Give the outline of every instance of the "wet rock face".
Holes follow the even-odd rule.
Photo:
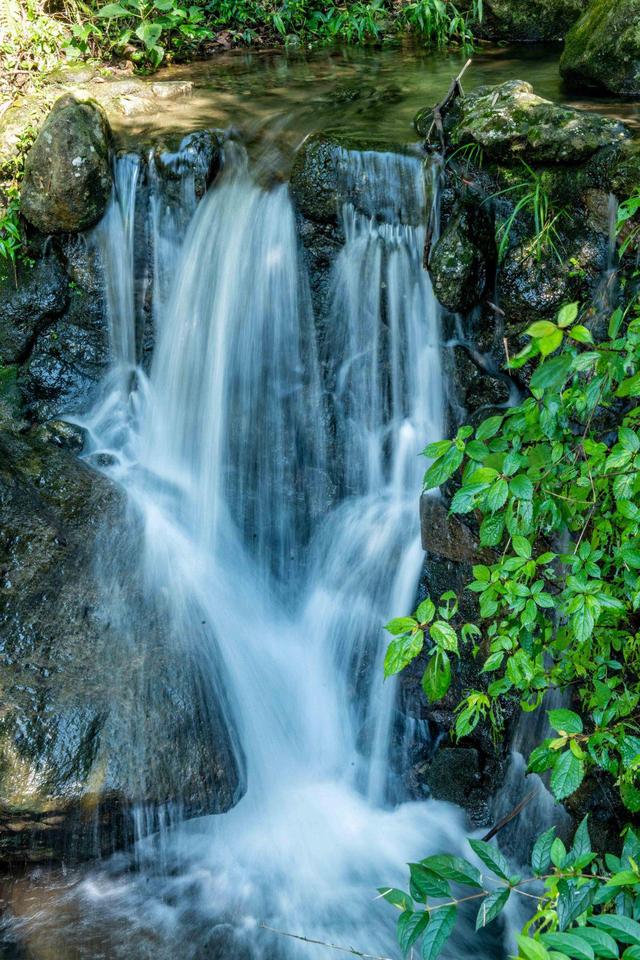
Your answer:
[[[136,542],[135,536],[101,546],[111,526],[130,532],[136,529],[135,517],[125,522],[123,497],[112,483],[77,460],[70,450],[78,441],[62,424],[21,434],[5,423],[0,431],[0,684],[4,695],[0,729],[0,859],[95,856],[121,846],[132,837],[131,806],[144,805],[153,825],[158,807],[175,805],[189,816],[222,811],[232,805],[241,790],[238,767],[224,715],[223,697],[214,708],[202,699],[200,688],[203,681],[188,649],[193,637],[182,646],[169,635],[163,611],[155,604],[145,606],[144,631],[136,633],[114,619],[113,595],[121,598],[124,621],[131,618],[132,606],[146,604],[136,567],[124,563]],[[128,572],[120,581],[111,576],[103,557],[114,557],[114,567]]]
[[[492,223],[480,206],[461,204],[444,231],[429,257],[429,270],[435,294],[442,305],[454,313],[465,312],[481,301],[492,265],[495,260]]]
[[[96,223],[104,213],[111,194],[112,178],[109,158],[110,132],[107,120],[101,109],[92,103],[80,103],[69,95],[57,101],[44,123],[27,156],[21,196],[21,210],[26,219],[43,234],[74,233],[84,230]]]
[[[317,223],[336,223],[338,215],[339,186],[338,143],[330,138],[319,135],[309,138],[297,154],[291,173],[290,187],[294,201],[299,212],[306,218]]]
[[[562,39],[586,7],[587,0],[487,0],[484,5],[483,21],[474,31],[478,37],[494,40],[503,40],[519,42],[547,42]]]
[[[629,135],[623,125],[593,114],[560,106],[536,95],[529,83],[513,80],[496,87],[481,87],[466,97],[458,100],[447,121],[451,143],[455,147],[477,144],[482,148],[485,159],[508,163],[524,160],[530,165],[541,164],[580,164],[604,147],[618,144]]]
[[[69,281],[56,254],[52,252],[31,264],[19,263],[16,278],[10,272],[0,282],[0,364],[20,363],[29,352],[38,334],[48,325],[64,313],[69,301]]]
[[[640,0],[592,0],[584,13],[566,36],[565,45],[560,64],[560,70],[563,77],[573,87],[602,90],[627,96],[640,96]]]

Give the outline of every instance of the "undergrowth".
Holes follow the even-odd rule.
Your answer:
[[[473,0],[467,12],[460,10],[452,0],[330,0],[324,3],[313,0],[140,0],[119,0],[107,4],[97,0],[60,0],[53,13],[45,0],[6,0],[0,12],[0,48],[5,74],[48,71],[63,59],[128,57],[141,69],[152,70],[168,60],[185,60],[223,46],[285,43],[285,45],[377,42],[406,33],[429,45],[444,46],[454,44],[469,48],[473,41],[473,25],[482,19],[482,0]]]

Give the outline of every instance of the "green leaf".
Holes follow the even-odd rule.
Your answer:
[[[435,604],[428,598],[427,598],[421,602],[416,611],[416,618],[420,624],[428,623],[432,620],[435,613]]]
[[[504,531],[504,518],[501,516],[486,516],[483,520],[480,526],[480,542],[481,546],[496,546],[501,542]]]
[[[614,874],[607,882],[607,886],[620,886],[636,885],[640,883],[640,877],[631,870],[625,870]]]
[[[456,923],[457,911],[455,906],[448,906],[432,911],[422,944],[422,960],[435,960],[439,956],[454,928]]]
[[[428,869],[421,863],[409,863],[410,875],[411,893],[415,900],[419,902],[424,902],[427,897],[451,897],[451,889],[449,883]]]
[[[548,711],[549,722],[553,730],[570,734],[579,734],[583,732],[583,724],[579,715],[570,710],[561,708]]]
[[[551,949],[561,951],[576,960],[594,960],[595,954],[591,945],[570,933],[550,933],[541,935],[541,940],[545,945]]]
[[[571,355],[566,352],[560,355],[547,360],[540,366],[535,371],[531,379],[531,385],[532,389],[541,391],[548,390],[558,390],[562,388],[570,372],[572,360]]]
[[[423,451],[424,456],[435,459],[440,457],[446,453],[453,445],[453,440],[440,440],[429,444]]]
[[[424,637],[422,631],[419,630],[407,636],[402,636],[395,638],[390,642],[385,656],[384,665],[384,674],[385,678],[396,674],[406,667],[413,659],[419,655],[423,647]]]
[[[519,535],[513,535],[512,541],[514,549],[517,555],[525,559],[531,559],[532,550],[531,545],[527,538]]]
[[[578,342],[588,344],[593,343],[593,338],[591,333],[584,325],[575,325],[572,329],[568,331],[570,337],[571,337]]]
[[[538,837],[534,845],[531,859],[531,863],[534,873],[539,874],[543,873],[548,867],[551,861],[551,848],[555,838],[555,826],[553,826]]]
[[[455,630],[446,622],[442,620],[437,620],[430,625],[429,632],[431,639],[440,647],[444,650],[457,653],[458,651],[458,642]]]
[[[445,696],[449,689],[451,681],[451,667],[449,659],[446,653],[439,647],[436,652],[430,659],[422,677],[422,688],[428,700],[433,703],[439,701]]]
[[[640,372],[633,375],[633,376],[622,381],[616,391],[616,396],[621,398],[640,395]]]
[[[485,495],[486,508],[493,513],[500,509],[506,502],[509,490],[509,487],[506,480],[500,477],[492,484]]]
[[[560,930],[564,930],[589,909],[593,902],[598,889],[597,881],[586,883],[578,887],[578,881],[562,879],[558,883],[558,898],[557,913]],[[562,865],[566,865],[567,857]]]
[[[157,43],[162,33],[162,26],[156,22],[143,22],[135,31],[135,33],[142,41],[147,49],[153,48]]]
[[[519,935],[517,939],[519,950],[519,954],[526,960],[550,960],[548,952],[543,944],[530,938],[525,935]]]
[[[532,500],[534,490],[533,485],[529,478],[523,474],[518,474],[510,479],[509,487],[511,494],[518,499],[523,500]]]
[[[413,902],[409,895],[396,888],[382,887],[377,889],[382,898],[397,908],[402,911],[413,911]]]
[[[577,927],[572,930],[572,934],[586,941],[593,949],[596,956],[604,959],[602,960],[617,960],[619,953],[618,947],[614,939],[608,934],[600,930],[587,927]]]
[[[555,837],[551,845],[550,856],[552,864],[559,868],[563,867],[566,861],[567,855],[566,847],[560,837]]]
[[[457,857],[450,855],[435,855],[426,858],[421,862],[426,868],[446,880],[482,889],[481,875],[478,870],[464,858]]]
[[[503,888],[494,891],[482,901],[476,919],[476,931],[486,926],[498,916],[505,906],[508,901],[511,892],[509,888]]]
[[[418,624],[417,620],[412,617],[403,617],[393,619],[387,623],[384,629],[394,635],[398,635],[413,631],[414,631]]]
[[[442,484],[454,474],[462,462],[464,454],[457,446],[452,445],[446,453],[434,461],[425,473],[424,482],[424,488],[425,490],[440,486]]]
[[[429,913],[425,911],[411,912],[413,911],[405,911],[398,917],[396,932],[397,939],[403,953],[406,954],[411,946],[419,937],[426,928],[429,921]]]
[[[556,324],[546,320],[543,320],[532,323],[524,332],[524,334],[535,338],[543,338],[548,336],[557,332],[558,328]]]
[[[588,919],[590,925],[604,931],[621,943],[640,945],[640,923],[627,917],[607,914],[592,916]]]
[[[553,353],[557,348],[561,346],[563,339],[563,331],[559,329],[555,329],[552,333],[545,337],[538,339],[538,347],[542,356],[547,356]]]
[[[504,417],[502,416],[493,416],[488,418],[480,425],[476,431],[476,438],[481,441],[489,439],[495,435],[501,427]]]
[[[592,852],[591,843],[588,828],[588,815],[584,816],[575,833],[571,850],[572,863]]]
[[[504,880],[509,881],[510,871],[508,863],[498,848],[484,841],[480,840],[468,839],[469,844],[476,854],[489,869],[493,873]]]
[[[131,16],[131,13],[117,3],[111,3],[113,4],[108,4],[101,8],[97,12],[97,16],[108,19],[112,19],[125,16]]]
[[[551,777],[551,789],[554,796],[557,800],[561,800],[573,794],[578,788],[583,780],[585,771],[583,761],[577,759],[571,752],[567,750],[561,754],[554,767]]]
[[[574,323],[577,318],[579,306],[580,305],[576,302],[565,305],[561,308],[557,316],[558,327],[565,328]]]

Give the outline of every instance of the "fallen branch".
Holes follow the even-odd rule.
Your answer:
[[[309,938],[305,936],[291,933],[275,929],[264,923],[260,923],[259,926],[264,929],[279,935],[312,944],[321,945],[337,951],[341,951],[366,960],[391,960],[391,958],[367,954],[353,948],[341,946],[320,940]]]
[[[491,839],[523,810],[533,798],[537,792],[534,788],[530,793],[526,795],[514,809],[499,821],[482,839],[485,843]]]
[[[471,57],[466,63],[458,75],[454,78],[446,95],[442,101],[435,105],[432,112],[433,116],[433,120],[426,137],[425,144],[428,148],[434,128],[439,132],[440,143],[443,153],[445,149],[445,142],[443,121],[444,117],[452,102],[460,96],[464,96],[461,80],[465,72],[472,62]]]

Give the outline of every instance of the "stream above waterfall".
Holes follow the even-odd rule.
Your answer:
[[[6,960],[301,960],[332,956],[330,948],[289,938],[289,933],[386,957],[397,957],[393,909],[374,899],[380,885],[402,886],[407,863],[439,851],[460,852],[470,828],[461,809],[449,803],[411,796],[399,771],[413,742],[430,736],[424,726],[398,709],[397,682],[382,680],[386,620],[413,609],[424,561],[417,512],[424,446],[445,434],[448,381],[442,354],[442,313],[422,261],[427,231],[437,240],[441,169],[438,158],[425,158],[410,123],[418,108],[441,98],[463,60],[408,50],[222,54],[212,62],[163,70],[158,79],[190,79],[192,94],[169,104],[160,117],[134,115],[115,124],[114,192],[105,217],[85,238],[101,261],[108,313],[111,360],[91,408],[66,417],[86,434],[82,459],[123,491],[127,515],[96,546],[95,564],[101,578],[100,609],[117,639],[118,662],[153,660],[165,644],[184,663],[184,676],[165,678],[166,702],[142,673],[107,732],[127,755],[126,774],[137,800],[133,814],[134,847],[86,866],[38,867],[4,883]],[[198,735],[211,735],[223,718],[238,779],[228,811],[189,817],[192,784],[163,804],[150,797],[163,768],[146,736],[148,719],[170,708],[179,713],[189,695],[197,700]],[[348,133],[360,146],[332,145],[340,202],[323,282],[315,285],[288,179],[293,154],[308,133]],[[557,52],[495,50],[478,54],[466,81],[470,86],[525,76],[542,95],[564,100],[555,76]],[[471,912],[458,927],[445,958],[495,960],[508,954],[508,933],[501,927],[475,934]],[[221,171],[203,196],[196,189],[198,159],[186,134],[212,128],[221,129]],[[637,107],[596,100],[580,105],[635,120]],[[162,743],[168,754],[182,744]]]

